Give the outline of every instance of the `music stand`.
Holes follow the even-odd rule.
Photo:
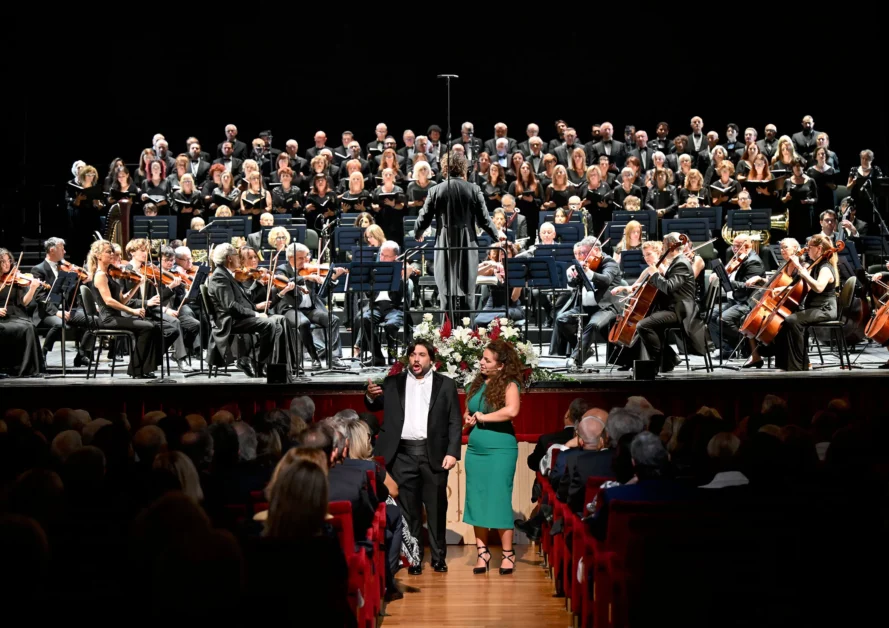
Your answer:
[[[726,217],[726,223],[729,229],[732,234],[739,231],[769,231],[771,228],[771,214],[766,210],[752,210],[729,210]]]
[[[583,365],[586,359],[585,352],[585,347],[583,343],[583,333],[585,326],[582,319],[588,316],[583,310],[582,297],[582,290],[585,289],[589,292],[595,293],[595,288],[586,275],[584,267],[576,259],[572,259],[572,266],[575,268],[579,282],[577,286],[577,303],[579,303],[579,310],[578,314],[572,315],[577,317],[577,346],[579,358],[579,363],[575,362],[571,367],[565,367],[553,369],[553,372],[557,372],[564,371],[572,373],[598,373],[600,370],[590,367],[584,368]]]
[[[552,289],[559,285],[558,268],[553,257],[521,257],[521,258],[507,258],[509,280],[506,289],[506,308],[505,317],[509,318],[510,294],[512,288],[521,287],[525,290],[525,302],[530,304],[530,288],[545,289]],[[528,335],[528,316],[525,316],[524,337],[527,341]],[[541,335],[539,333],[538,338],[542,345]],[[538,304],[538,321],[539,317],[539,302]]]
[[[718,278],[722,288],[727,294],[732,291],[732,287],[730,278],[720,260],[716,259],[710,261],[710,267],[712,271]],[[718,308],[720,339],[720,346],[716,348],[719,352],[719,364],[711,368],[722,368],[736,371],[740,368],[728,364],[724,364],[722,354],[722,344],[724,340],[722,314],[723,312],[721,295],[717,295],[716,302]],[[741,344],[744,340],[743,335],[733,352],[737,352]],[[707,324],[709,324],[709,320],[712,315],[712,309],[707,312]],[[686,347],[686,355],[688,352],[688,347]]]
[[[363,235],[366,228],[358,227],[350,227],[340,226],[334,232],[334,246],[343,260],[345,253],[352,250],[352,247],[359,246],[359,242],[363,242]]]
[[[555,224],[556,238],[560,243],[573,245],[581,240],[583,236],[581,223],[573,223],[569,222],[562,224]]]
[[[234,217],[214,218],[205,228],[211,230],[225,229],[231,231],[231,238],[240,237],[245,238],[249,235],[252,222],[250,217],[237,216],[239,217]]]
[[[67,323],[63,314],[69,310],[67,305],[71,291],[76,290],[79,284],[79,278],[77,274],[72,272],[67,272],[59,270],[49,293],[44,301],[56,304],[63,313],[61,329],[61,356],[62,370],[61,377],[66,377],[66,333]],[[71,302],[73,307],[73,299]]]
[[[162,239],[168,242],[176,238],[176,216],[134,216],[133,234],[134,238],[145,238],[151,241],[155,239]]]
[[[274,226],[289,226],[293,223],[293,219],[292,214],[288,213],[274,213],[273,216]]]
[[[199,355],[200,365],[199,370],[184,374],[185,379],[195,376],[208,375],[211,373],[204,370],[204,352],[206,348],[204,345],[204,338],[209,338],[211,332],[210,329],[209,314],[202,305],[199,309],[200,313],[199,320],[200,325],[199,340],[201,344]],[[206,281],[209,277],[210,273],[209,264],[200,264],[192,281],[192,286],[183,298],[183,302],[187,302],[191,295],[198,295],[197,297],[200,303],[200,288]],[[229,377],[229,373],[218,373],[218,370],[215,376],[222,376]]]
[[[373,308],[375,301],[375,294],[382,291],[397,292],[402,288],[401,282],[402,262],[376,262],[368,263],[357,262],[349,265],[349,273],[346,281],[342,283],[342,290],[337,285],[337,291],[347,293],[354,293],[360,303],[361,293],[366,292],[371,295],[367,307],[372,321]],[[372,327],[369,340],[371,359],[373,361],[374,335]],[[359,372],[364,373],[376,370],[380,367],[362,367]]]
[[[361,246],[356,246],[351,248],[352,263],[372,263],[376,261],[379,253],[379,247]]]

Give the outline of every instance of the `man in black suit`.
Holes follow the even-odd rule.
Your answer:
[[[326,147],[327,135],[323,130],[318,130],[314,136],[314,146],[308,149],[307,148],[305,159],[310,162],[316,156]]]
[[[395,139],[391,136],[387,136],[384,140],[383,145],[383,150],[390,149],[396,152],[396,161],[398,169],[402,171],[405,159],[402,155],[400,155],[396,149],[397,143]],[[378,168],[382,159],[382,153],[381,153],[374,156],[374,167]]]
[[[230,124],[225,127],[226,140],[220,143],[217,147],[217,158],[224,157],[223,145],[226,141],[232,143],[232,156],[238,159],[243,160],[248,158],[249,149],[245,143],[237,139],[238,129],[234,124]]]
[[[589,236],[574,245],[574,255],[576,260],[582,263],[591,254],[603,257],[596,272],[585,268],[585,274],[592,284],[595,292],[588,292],[574,266],[567,268],[568,285],[576,290],[571,299],[567,301],[556,317],[551,342],[550,355],[564,355],[570,345],[574,348],[568,360],[568,368],[579,363],[581,355],[581,347],[576,344],[578,322],[574,315],[583,312],[587,317],[583,328],[581,344],[584,351],[584,357],[588,357],[586,351],[591,345],[596,331],[603,338],[607,339],[609,329],[616,319],[619,311],[618,298],[611,294],[611,289],[621,285],[622,275],[619,264],[611,257],[601,251],[601,243],[593,236]]]
[[[499,121],[494,127],[495,137],[486,141],[484,144],[485,151],[492,156],[496,154],[496,141],[501,138],[507,139],[507,154],[511,155],[516,150],[517,144],[516,140],[507,136],[508,128],[506,124]]]
[[[577,427],[578,453],[568,458],[565,471],[556,490],[556,496],[559,501],[569,503],[574,513],[582,510],[587,477],[604,477],[609,478],[615,476],[612,470],[613,450],[607,447],[605,431],[608,413],[598,408],[593,408],[586,412]]]
[[[464,146],[464,154],[470,163],[479,156],[484,149],[481,139],[474,135],[474,125],[468,121],[461,124],[461,137],[451,140],[451,146],[458,144]]]
[[[186,140],[187,153],[190,153],[190,151],[192,144],[200,144],[199,140],[196,137],[192,136]],[[201,159],[209,164],[213,161],[209,153],[206,151],[200,150],[200,159]]]
[[[176,172],[175,164],[175,160],[169,153],[168,143],[166,139],[161,138],[156,141],[154,148],[157,158],[165,163],[166,167],[166,171],[168,175]]]
[[[517,149],[526,157],[531,154],[530,140],[535,137],[539,137],[539,126],[534,123],[529,123],[526,128],[527,139],[517,145]]]
[[[222,143],[221,148],[222,156],[213,161],[213,164],[222,164],[228,172],[230,172],[236,180],[241,175],[243,160],[234,156],[234,144],[228,140]]]
[[[688,151],[694,155],[706,148],[706,137],[704,136],[703,129],[704,124],[702,118],[699,116],[694,116],[690,122],[692,133],[687,136],[688,146]]]
[[[216,266],[207,283],[208,295],[215,321],[211,334],[213,342],[207,360],[214,365],[224,364],[229,354],[237,358],[237,365],[250,377],[263,377],[265,365],[276,360],[284,330],[284,317],[265,313],[268,303],[255,305],[242,286],[234,277],[234,270],[242,266],[239,252],[230,244],[221,244],[213,250],[213,260]],[[253,363],[248,353],[232,341],[235,334],[258,335],[259,340],[257,360]]]
[[[643,130],[637,130],[634,137],[635,143],[634,149],[630,151],[628,156],[634,156],[641,160],[642,170],[646,172],[654,167],[652,157],[656,150],[649,144],[647,132]]]
[[[765,273],[763,262],[754,250],[751,237],[747,234],[741,233],[735,235],[732,245],[734,258],[743,259],[738,268],[729,277],[731,282],[732,290],[727,296],[728,307],[722,310],[721,322],[718,308],[714,308],[709,324],[711,338],[724,359],[730,358],[739,340],[739,328],[751,310],[749,302],[756,286]],[[711,284],[720,281],[714,272],[710,277]]]
[[[818,132],[814,130],[814,122],[812,116],[806,115],[802,120],[802,130],[791,137],[795,151],[807,160],[817,147],[817,138]]]
[[[623,168],[628,154],[626,145],[622,142],[613,139],[613,125],[609,122],[603,122],[599,129],[603,139],[592,146],[593,157],[588,156],[588,160],[590,164],[597,162],[599,156],[604,154],[609,156],[611,162],[619,170]]]
[[[362,352],[369,349],[370,339],[373,338],[373,347],[371,359],[364,365],[385,366],[387,363],[382,352],[382,340],[377,328],[382,322],[388,347],[395,347],[398,329],[404,324],[403,298],[409,282],[405,282],[400,290],[394,292],[380,291],[373,294],[373,308],[370,301],[371,293],[363,293],[359,304],[353,329],[361,329],[360,346]],[[396,262],[401,249],[398,244],[390,239],[380,244],[379,255],[379,262]]]
[[[269,157],[272,164],[276,164],[277,157],[281,154],[281,150],[272,146],[273,138],[273,133],[269,130],[263,130],[257,136],[264,142],[264,154]]]
[[[740,155],[743,154],[743,145],[738,140],[740,130],[737,124],[733,123],[728,123],[726,130],[726,141],[723,145],[726,151],[728,159],[734,164],[736,164],[740,158]],[[741,153],[737,153],[739,149],[741,149]]]
[[[292,243],[286,249],[287,261],[277,267],[276,274],[282,274],[291,280],[289,286],[277,293],[281,299],[276,306],[276,312],[284,317],[292,329],[296,329],[300,335],[303,346],[311,356],[313,369],[321,369],[321,362],[312,338],[311,323],[323,328],[333,346],[330,367],[344,367],[341,357],[342,350],[339,330],[340,322],[337,316],[328,311],[318,293],[319,286],[324,283],[324,278],[317,274],[301,277],[299,271],[304,269],[309,257],[309,250],[304,244]],[[345,267],[337,267],[332,271],[337,278],[346,272]]]
[[[535,472],[541,470],[540,465],[550,447],[555,444],[564,444],[574,438],[576,426],[589,407],[588,402],[582,398],[574,398],[563,417],[564,424],[563,428],[557,431],[541,435],[538,440],[532,453],[528,455],[527,460],[528,467]]]
[[[192,143],[189,147],[189,171],[193,176],[195,183],[197,187],[201,186],[205,182],[208,175],[211,164],[203,159],[201,147],[199,143]]]
[[[56,340],[60,338],[62,332],[63,318],[69,328],[73,328],[79,340],[74,366],[90,365],[94,339],[88,331],[88,320],[80,307],[66,311],[72,297],[68,295],[66,302],[58,304],[46,301],[50,291],[41,287],[34,299],[37,305],[32,319],[37,328],[47,330],[43,346],[44,358],[52,348]],[[65,252],[65,242],[62,238],[51,237],[44,242],[45,258],[41,263],[31,268],[30,274],[53,287],[58,275],[60,262],[64,260]]]
[[[396,151],[397,159],[399,165],[405,175],[410,175],[413,167],[413,158],[416,153],[415,141],[417,137],[412,130],[408,129],[403,132],[404,146]]]
[[[773,124],[767,124],[765,128],[765,137],[757,142],[760,152],[764,154],[770,162],[777,152],[777,147],[778,139],[776,126]]]
[[[649,315],[638,324],[637,331],[647,356],[659,365],[662,371],[671,371],[675,366],[675,355],[669,347],[665,349],[670,353],[661,366],[661,357],[664,352],[665,330],[678,323],[682,325],[689,340],[690,349],[700,355],[706,350],[703,323],[698,316],[698,310],[695,298],[695,279],[691,263],[682,252],[683,246],[677,233],[667,233],[663,239],[666,270],[662,272],[652,263],[647,270],[651,275],[650,281],[665,297],[666,303],[664,309]]]
[[[288,139],[285,145],[285,149],[290,159],[290,167],[296,176],[299,173],[307,174],[309,167],[308,161],[304,158],[298,155],[298,150],[299,146],[297,141],[293,139]]]
[[[667,156],[675,150],[672,140],[668,139],[670,128],[668,122],[659,122],[656,128],[656,136],[649,142],[654,151],[661,151]]]
[[[529,243],[528,226],[527,218],[519,213],[516,207],[516,200],[512,195],[506,194],[501,199],[501,206],[505,213],[507,218],[506,229],[514,231],[516,244],[518,248],[527,248]]]
[[[572,153],[577,148],[582,148],[577,139],[577,133],[574,128],[568,127],[564,133],[564,143],[555,149],[552,154],[554,154],[559,164],[569,168],[572,163]]]
[[[374,452],[382,457],[399,487],[398,500],[412,535],[422,544],[422,506],[426,507],[432,566],[436,572],[446,572],[446,528],[448,471],[454,467],[461,455],[462,418],[456,386],[453,380],[431,370],[435,357],[435,349],[431,342],[419,338],[408,346],[409,365],[407,372],[386,378],[382,387],[369,382],[365,403],[370,411],[384,410],[384,419]],[[415,576],[422,572],[422,564],[408,569]]]
[[[387,124],[381,122],[376,126],[375,131],[376,139],[365,146],[365,155],[368,161],[380,156],[385,148],[384,145],[388,132]]]
[[[530,163],[535,175],[545,171],[545,167],[543,161],[545,154],[543,148],[543,141],[540,137],[529,138],[530,153],[526,157],[526,161]]]

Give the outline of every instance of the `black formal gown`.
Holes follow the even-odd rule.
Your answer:
[[[15,377],[34,377],[45,371],[43,356],[35,326],[27,312],[23,300],[28,291],[27,287],[5,284],[0,291],[0,307],[6,307],[7,313],[5,317],[0,318],[0,370]]]
[[[396,205],[404,202],[404,192],[402,188],[395,184],[392,190],[387,192],[382,185],[374,190],[372,196],[372,202],[380,207],[375,219],[377,223],[383,230],[387,238],[399,243],[403,244],[404,231],[403,218],[408,213],[403,209],[397,209],[384,203],[381,195],[386,194],[395,194],[394,200]]]
[[[363,189],[358,194],[353,194],[347,190],[339,200],[340,212],[344,214],[352,213],[354,215],[363,212],[371,212],[371,195],[368,191]]]
[[[170,184],[167,180],[162,180],[158,185],[154,185],[150,179],[147,179],[141,183],[141,193],[151,197],[144,203],[151,202],[158,205],[158,215],[171,215],[170,198],[172,192]]]
[[[155,371],[162,358],[162,342],[158,325],[151,321],[133,317],[106,305],[101,295],[94,285],[90,284],[98,308],[100,327],[107,329],[120,329],[135,333],[135,352],[131,355],[127,373],[133,377],[140,377]],[[115,280],[108,278],[108,286],[112,298],[120,302],[122,293],[120,286]]]
[[[281,186],[274,187],[271,194],[272,198],[273,211],[277,213],[290,213],[293,218],[305,217],[305,213],[303,204],[304,196],[301,190],[297,186],[292,184],[290,188],[286,190]]]
[[[814,180],[806,178],[802,184],[794,183],[792,179],[787,179],[785,183],[784,194],[790,194],[790,201],[783,204],[789,212],[788,236],[802,243],[815,232],[814,205],[802,202],[806,200],[817,200],[817,188]]]
[[[194,191],[190,194],[185,194],[180,189],[172,194],[171,199],[172,210],[177,216],[177,237],[184,237],[191,224],[191,220],[196,216],[200,216],[203,212],[203,198],[200,192]]]
[[[517,193],[516,182],[512,182],[507,192],[515,198],[516,206],[517,210],[527,218],[529,229],[533,229],[536,231],[539,227],[539,213],[542,202],[541,190],[543,189],[539,184],[535,193],[525,188],[523,194]]]
[[[834,169],[829,166],[823,172],[814,166],[806,170],[806,175],[815,182],[817,193],[817,201],[814,206],[814,211],[820,214],[821,210],[832,209],[836,206],[835,199],[835,189],[828,187],[827,183],[836,173]]]
[[[426,187],[421,187],[417,181],[411,181],[408,185],[406,191],[406,198],[408,202],[422,201],[424,202],[429,193],[429,191],[437,184],[430,180]],[[421,206],[406,208],[406,215],[414,216],[418,215]]]

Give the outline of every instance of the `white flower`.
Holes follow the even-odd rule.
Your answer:
[[[485,327],[480,327],[478,331],[480,337],[485,337],[487,334],[487,328]]]
[[[429,322],[430,322],[433,320],[433,316],[431,313],[427,313],[423,315],[423,320]]]
[[[445,375],[449,377],[453,378],[457,375],[458,366],[452,363],[448,363]]]
[[[501,327],[501,335],[504,339],[508,339],[513,338],[518,336],[518,330],[512,327]]]
[[[459,353],[454,353],[453,356],[454,361],[458,363],[462,361],[462,355]]]
[[[454,334],[455,339],[460,342],[468,343],[471,338],[471,330],[464,328],[458,328]]]
[[[499,323],[501,327],[505,327],[510,324],[510,320],[508,318],[502,317],[500,318],[499,319]]]
[[[463,326],[469,327],[471,323],[471,319],[468,317],[464,317],[463,319],[462,317],[462,322]]]
[[[453,351],[454,350],[450,347],[445,345],[438,350],[438,354],[443,358],[448,358],[446,357],[450,356]]]
[[[430,329],[428,323],[424,322],[415,327],[415,336],[425,336],[430,333]]]

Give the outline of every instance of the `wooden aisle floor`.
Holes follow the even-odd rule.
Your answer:
[[[552,582],[546,575],[542,567],[542,560],[537,554],[537,546],[516,544],[517,556],[516,571],[510,576],[500,576],[498,571],[501,553],[499,548],[492,547],[491,571],[485,575],[473,575],[472,569],[477,558],[474,545],[448,546],[448,574],[433,572],[426,556],[422,576],[410,576],[402,569],[395,578],[404,585],[419,588],[420,592],[406,592],[404,598],[389,604],[382,624],[383,628],[398,626],[449,628],[473,626],[473,628],[502,627],[568,628],[573,625],[572,615],[565,610],[565,598],[554,598]]]

